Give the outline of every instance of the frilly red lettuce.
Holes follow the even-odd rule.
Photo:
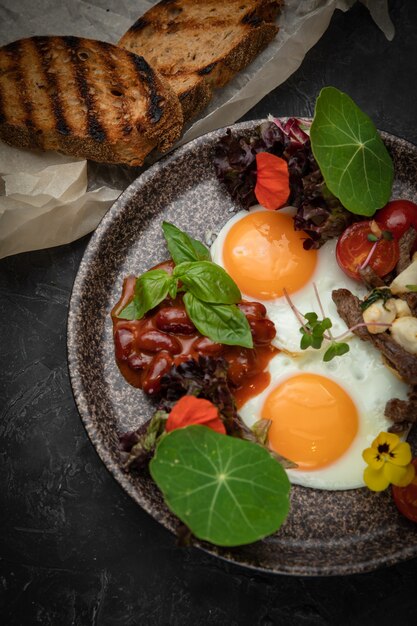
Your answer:
[[[224,183],[233,199],[245,210],[258,203],[254,191],[256,183],[256,154],[265,151],[287,160],[290,178],[290,196],[287,204],[297,207],[297,213],[294,219],[295,230],[303,230],[307,236],[303,246],[307,249],[318,248],[326,241],[339,235],[356,218],[346,210],[327,188],[312,152],[307,125],[296,118],[290,118],[284,123],[278,119],[270,117],[268,121],[262,123],[250,134],[234,136],[229,128],[216,145],[214,152],[214,164],[216,173],[220,181]]]

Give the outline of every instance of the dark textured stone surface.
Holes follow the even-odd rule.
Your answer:
[[[0,262],[1,349],[0,411],[1,461],[0,525],[0,614],[4,624],[85,625],[175,625],[212,624],[359,625],[399,623],[406,626],[416,624],[417,559],[366,574],[331,578],[304,578],[258,573],[223,561],[196,549],[178,550],[172,536],[126,495],[107,471],[87,437],[72,399],[66,364],[66,316],[72,284],[88,238],[61,248],[16,256]],[[346,91],[370,114],[379,127],[417,144],[416,106],[417,96],[417,3],[413,0],[390,0],[391,13],[398,36],[390,44],[371,21],[365,8],[359,5],[346,14],[336,13],[326,35],[308,55],[299,71],[254,108],[245,118],[256,119],[271,111],[278,115],[311,115],[317,93],[322,85],[332,84]]]

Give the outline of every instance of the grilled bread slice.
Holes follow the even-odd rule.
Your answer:
[[[158,74],[142,57],[108,43],[74,37],[54,37],[34,37],[20,40],[0,48],[0,138],[9,144],[24,148],[51,150],[100,162],[141,165],[148,154],[155,148],[165,151],[180,137],[183,123],[181,107],[176,95],[165,79]]]
[[[119,41],[119,45],[133,52],[143,55],[151,65],[166,77],[181,101],[185,120],[189,119],[206,106],[212,94],[213,87],[221,87],[255,58],[260,51],[274,38],[278,30],[274,21],[284,0],[204,0],[162,0],[138,19]]]

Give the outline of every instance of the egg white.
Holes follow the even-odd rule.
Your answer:
[[[407,399],[408,386],[386,368],[378,351],[370,344],[354,336],[344,338],[351,348],[348,353],[327,363],[323,362],[323,354],[327,348],[326,341],[320,350],[309,349],[305,351],[300,350],[300,324],[284,296],[273,300],[260,300],[266,307],[268,317],[274,322],[277,334],[273,344],[282,351],[270,361],[268,368],[272,380],[263,392],[248,401],[238,410],[242,418],[250,428],[261,416],[263,405],[270,392],[288,378],[303,372],[314,373],[332,379],[346,391],[357,407],[359,423],[357,435],[348,450],[336,461],[323,468],[311,471],[295,469],[288,470],[290,482],[312,488],[331,490],[343,490],[364,487],[363,474],[365,463],[362,458],[362,453],[379,433],[388,429],[392,423],[384,415],[384,409],[387,401],[392,398]],[[322,313],[314,291],[313,282],[317,287],[326,317],[330,317],[333,325],[331,331],[336,337],[348,330],[339,315],[330,295],[333,289],[346,288],[361,298],[368,292],[363,285],[347,277],[338,265],[335,256],[336,240],[330,240],[319,249],[316,269],[311,279],[306,285],[290,296],[293,303],[302,314],[313,311],[322,319]],[[213,261],[224,267],[223,250],[225,239],[232,225],[248,214],[245,210],[235,215],[221,230],[211,249]],[[255,298],[247,296],[242,292],[242,299],[254,300]],[[250,211],[264,211],[263,207],[254,207]],[[284,211],[295,212],[292,207]]]

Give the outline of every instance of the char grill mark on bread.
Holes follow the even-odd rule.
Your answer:
[[[150,110],[150,120],[155,123],[159,121],[163,113],[163,109],[161,105],[163,99],[157,92],[155,88],[154,75],[152,68],[148,64],[143,57],[135,55],[134,64],[139,77],[147,86],[150,96],[151,107]]]
[[[72,66],[74,69],[76,85],[80,99],[83,101],[86,111],[87,123],[87,133],[93,140],[100,143],[106,141],[106,133],[99,119],[100,113],[97,104],[95,93],[95,87],[91,86],[92,82],[88,76],[88,69],[85,62],[88,58],[88,52],[82,50],[79,38],[68,36],[62,38],[63,43],[67,46],[69,54],[72,60]],[[94,61],[100,62],[100,57]]]
[[[55,127],[57,131],[63,135],[69,135],[71,131],[65,119],[64,110],[60,97],[59,86],[55,72],[50,71],[49,61],[52,57],[52,53],[49,49],[49,38],[45,37],[39,37],[32,40],[33,44],[37,50],[37,57],[41,64],[44,82],[38,84],[38,88],[42,90],[49,98],[55,120]]]
[[[120,40],[119,45],[144,56],[152,66],[156,67],[168,80],[181,101],[185,120],[189,119],[205,107],[212,95],[212,88],[223,86],[238,72],[251,62],[257,55],[275,36],[278,30],[274,21],[282,5],[282,0],[230,0],[223,2],[216,0],[207,0],[203,3],[195,0],[170,0],[159,2],[138,19]]]
[[[0,66],[0,70],[3,81],[11,85],[10,90],[3,95],[0,91],[0,100],[1,104],[0,119],[4,121],[11,117],[24,127],[31,125],[31,120],[32,108],[31,103],[25,97],[26,90],[23,76],[20,69],[21,51],[21,43],[18,41],[12,43],[7,46],[7,52],[6,63]],[[14,134],[19,135],[18,131]]]
[[[141,17],[136,20],[136,21],[131,27],[128,32],[138,32],[144,28],[149,25],[149,23],[145,18]]]
[[[165,79],[141,57],[108,43],[74,37],[35,37],[21,40],[0,48],[0,138],[12,145],[25,148],[53,149],[75,156],[103,162],[141,165],[148,154],[155,148],[165,151],[180,137],[183,123],[181,106],[176,95]]]

